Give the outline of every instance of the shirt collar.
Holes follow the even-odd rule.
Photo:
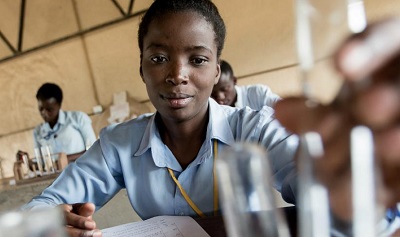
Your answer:
[[[155,119],[156,113],[154,113],[150,118],[143,135],[143,139],[141,141],[140,145],[138,149],[135,153],[134,155],[137,156],[139,156],[146,152],[150,147],[151,140],[152,141],[156,139],[156,135],[157,133],[159,138],[159,135],[158,130],[155,123]],[[162,140],[160,139],[159,139],[160,141]]]
[[[65,124],[66,122],[66,112],[60,109],[59,112],[58,119],[56,123],[53,128],[50,128],[50,126],[48,122],[45,122],[44,125],[42,133],[47,133],[48,131],[57,132],[60,128],[60,126]]]
[[[207,137],[207,139],[216,139],[223,143],[227,144],[228,145],[232,145],[235,141],[227,116],[226,111],[227,113],[227,110],[235,109],[229,106],[222,106],[218,104],[215,100],[210,99],[209,102],[210,111],[209,116],[210,116],[209,121],[208,132],[212,131],[211,132],[210,137]]]
[[[60,109],[59,111],[59,115],[57,123],[61,124],[65,124],[66,119],[66,115],[64,111]]]
[[[234,142],[234,137],[230,126],[227,118],[226,109],[235,109],[227,106],[221,106],[212,99],[209,99],[209,123],[207,126],[206,143],[204,143],[202,148],[199,153],[198,158],[198,162],[202,162],[204,159],[204,157],[209,157],[208,155],[212,149],[212,140],[217,139],[218,141],[227,145],[232,145]],[[147,126],[143,135],[143,138],[138,149],[135,153],[135,156],[139,156],[146,152],[147,150],[151,148],[154,161],[157,166],[163,167],[167,166],[167,160],[165,159],[167,147],[165,145],[162,141],[157,127],[155,122],[156,114],[155,112],[150,118]],[[177,166],[177,161],[175,161]]]

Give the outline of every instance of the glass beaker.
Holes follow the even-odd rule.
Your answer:
[[[238,143],[231,147],[225,147],[221,152],[216,164],[221,193],[222,210],[224,215],[224,219],[229,237],[244,236],[263,237],[276,236],[285,237],[290,236],[286,222],[283,218],[282,214],[276,207],[275,197],[272,189],[271,174],[266,151],[261,147],[255,144]]]
[[[48,146],[43,146],[40,148],[44,164],[45,169],[47,173],[54,173],[55,171],[54,161],[53,161],[50,147]]]
[[[37,171],[40,176],[44,175],[43,174],[44,163],[42,157],[41,152],[39,148],[34,148],[34,152],[36,160],[36,162],[38,167],[38,171]]]
[[[17,237],[66,237],[63,220],[64,220],[62,211],[58,208],[46,208],[48,209],[43,209],[25,212],[21,212],[13,211],[4,213],[0,215],[0,237],[10,237],[8,236]]]

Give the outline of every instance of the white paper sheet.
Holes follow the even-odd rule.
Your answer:
[[[165,237],[210,237],[201,227],[194,219],[188,216],[158,216],[144,221],[134,222],[113,227],[107,228],[102,230],[103,237],[154,237],[160,236]]]

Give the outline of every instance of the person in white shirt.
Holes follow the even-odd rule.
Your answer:
[[[248,106],[253,109],[258,110],[265,106],[273,107],[278,100],[282,99],[277,94],[273,93],[271,89],[267,86],[262,84],[239,86],[237,84],[237,79],[234,74],[233,70],[230,64],[226,60],[221,60],[220,63],[221,71],[221,75],[218,83],[214,85],[213,90],[211,96],[216,102],[222,105],[226,105],[234,107],[242,108]]]
[[[35,127],[33,134],[35,148],[39,148],[46,146],[50,148],[53,154],[64,152],[67,156],[69,161],[73,161],[86,151],[86,148],[95,142],[96,138],[90,117],[86,113],[79,111],[63,111],[61,108],[63,97],[63,93],[60,87],[53,83],[44,83],[38,90],[36,96],[39,112],[44,121],[44,122]]]

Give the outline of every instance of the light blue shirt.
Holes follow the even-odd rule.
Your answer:
[[[379,234],[380,237],[388,237],[393,235],[396,230],[400,228],[400,203],[397,203],[396,207],[392,209],[388,209],[385,216],[386,218],[380,221],[378,226]]]
[[[63,152],[67,154],[72,154],[81,152],[86,150],[86,145],[90,145],[95,142],[96,138],[92,125],[90,117],[85,113],[78,111],[66,111],[60,110],[58,120],[54,127],[51,129],[49,124],[45,122],[37,126],[33,131],[34,143],[35,148],[39,148],[43,146],[49,146],[53,153],[58,153]]]
[[[245,141],[258,142],[268,149],[272,172],[275,180],[274,186],[278,191],[282,190],[283,196],[292,197],[296,186],[294,156],[298,144],[298,138],[289,134],[273,117],[274,112],[269,106],[258,112],[248,108],[242,109],[218,105],[214,100],[209,99],[209,121],[206,138],[196,158],[183,170],[171,151],[162,141],[155,122],[156,114],[146,114],[121,124],[109,126],[101,131],[99,140],[83,155],[77,161],[66,168],[55,182],[21,209],[27,209],[58,205],[64,203],[73,203],[92,202],[99,208],[106,204],[120,189],[126,188],[130,202],[137,214],[143,219],[161,215],[196,215],[184,198],[169,174],[167,168],[171,168],[187,193],[203,213],[209,213],[213,211],[213,140],[218,140],[218,149],[231,145],[236,141]]]
[[[234,107],[242,108],[248,106],[253,109],[259,110],[266,105],[270,107],[273,107],[277,101],[281,100],[281,97],[274,93],[272,91],[268,86],[260,84],[240,86],[235,85],[235,89],[237,93],[237,100]]]

